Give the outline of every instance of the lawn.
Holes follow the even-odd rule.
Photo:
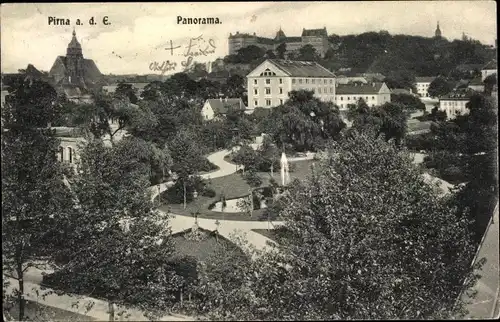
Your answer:
[[[251,189],[240,173],[234,173],[230,175],[208,180],[208,186],[216,192],[216,196],[212,198],[200,196],[195,200],[187,204],[185,210],[182,204],[172,204],[160,206],[160,210],[169,211],[177,215],[192,216],[193,213],[199,213],[198,217],[202,218],[232,220],[255,221],[262,220],[261,217],[265,210],[261,209],[254,211],[252,218],[244,213],[224,213],[212,211],[208,209],[209,205],[214,202],[220,200],[220,196],[224,195],[226,199],[232,199],[242,197],[248,195]],[[318,161],[310,160],[290,162],[291,171],[290,174],[290,180],[299,179],[304,179],[311,175],[311,165]],[[271,178],[271,173],[259,172],[258,175],[262,180],[261,187],[268,186]],[[279,183],[281,183],[280,171],[275,171],[272,177]]]
[[[422,122],[415,119],[412,119],[407,122],[408,128],[407,132],[411,132],[425,130],[430,130],[431,122],[429,121]]]
[[[97,319],[68,311],[44,305],[37,302],[27,300],[25,304],[25,320],[38,322],[39,321],[97,321]],[[12,317],[11,321],[16,321],[18,318],[19,310],[17,304],[10,308],[4,307],[4,312]]]
[[[213,232],[199,228],[198,231],[205,237],[199,241],[187,239],[185,235],[191,232],[188,230],[172,235],[175,246],[175,255],[180,256],[191,256],[197,259],[197,261],[205,261],[209,258],[215,255],[217,249],[230,249],[238,252],[242,255],[244,254],[240,249],[227,239],[221,236],[217,240]]]

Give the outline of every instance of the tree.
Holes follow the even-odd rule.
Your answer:
[[[91,140],[82,148],[78,170],[80,174],[69,181],[78,203],[79,207],[65,218],[61,218],[61,224],[64,228],[64,247],[59,252],[66,260],[55,273],[45,278],[44,283],[78,294],[95,295],[109,301],[110,311],[110,320],[114,320],[114,305],[126,304],[138,306],[150,312],[162,315],[172,305],[173,299],[182,281],[175,273],[171,259],[173,248],[168,223],[154,207],[149,190],[149,166],[141,160],[145,157],[134,140],[123,140],[110,147],[106,147],[101,140]]]
[[[299,49],[299,60],[306,61],[316,61],[320,58],[319,55],[316,50],[312,45],[308,44]]]
[[[457,296],[462,289],[463,277],[469,275],[470,262],[474,255],[474,249],[470,243],[466,217],[449,205],[448,200],[439,197],[437,191],[426,183],[409,155],[400,151],[391,143],[353,132],[351,136],[332,146],[319,171],[315,171],[310,179],[290,185],[289,197],[284,196],[284,209],[280,212],[285,221],[283,234],[278,237],[274,250],[261,254],[250,266],[238,268],[239,278],[232,280],[230,291],[220,291],[204,302],[215,318],[261,320],[405,319],[447,318],[454,315]],[[222,280],[211,284],[219,285]]]
[[[267,50],[265,56],[268,59],[275,59],[276,57],[276,56],[272,50]]]
[[[282,43],[276,47],[277,58],[278,57],[280,59],[285,59],[285,54],[287,50],[286,45],[286,43]]]
[[[412,89],[413,92],[417,92],[415,85],[415,76],[413,72],[403,69],[401,70],[391,71],[387,76],[384,81],[389,88],[399,88]]]
[[[59,143],[52,130],[46,128],[47,124],[53,122],[56,112],[56,91],[46,83],[35,81],[30,83],[19,83],[11,89],[5,105],[2,106],[2,156],[1,160],[2,170],[2,236],[3,272],[16,277],[18,282],[16,302],[19,308],[19,316],[17,320],[25,320],[25,303],[24,274],[27,269],[35,265],[36,257],[42,255],[51,255],[57,242],[52,237],[60,232],[59,219],[72,209],[72,201],[68,191],[63,182],[63,178],[68,172],[57,159]]]
[[[121,99],[125,98],[129,100],[131,104],[136,104],[138,100],[138,99],[136,95],[136,90],[133,86],[132,84],[128,84],[123,82],[119,82],[115,90],[114,96]]]
[[[439,97],[447,94],[450,93],[453,88],[452,84],[449,82],[443,77],[438,77],[432,81],[429,86],[428,90],[429,96],[434,97]]]
[[[260,47],[254,45],[250,45],[239,49],[237,53],[238,63],[249,64],[253,61],[263,58],[265,53],[264,49]]]
[[[208,162],[203,155],[201,150],[196,141],[192,132],[188,131],[180,131],[174,138],[169,146],[173,162],[172,170],[177,174],[177,181],[182,183],[184,199],[184,209],[186,208],[188,187],[190,182],[189,177],[199,171],[203,171],[204,166]]]
[[[394,103],[398,103],[404,106],[405,110],[410,112],[417,111],[425,111],[425,104],[417,97],[412,95],[402,94],[391,94],[391,102]]]

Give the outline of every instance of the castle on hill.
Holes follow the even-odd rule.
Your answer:
[[[275,51],[277,47],[284,43],[286,47],[287,52],[295,51],[308,44],[314,47],[319,55],[323,57],[329,47],[328,36],[326,27],[319,29],[303,29],[301,37],[287,37],[280,27],[274,38],[270,38],[260,37],[255,34],[251,35],[247,33],[242,33],[236,32],[236,34],[230,34],[228,39],[229,47],[229,55],[236,54],[239,49],[253,45],[257,46],[266,50],[271,50]]]

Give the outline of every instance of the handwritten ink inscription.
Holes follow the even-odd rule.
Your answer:
[[[216,53],[215,52],[216,47],[214,39],[211,38],[207,40],[204,39],[202,34],[199,36],[194,38],[190,38],[188,44],[184,47],[184,51],[178,55],[185,58],[180,62],[184,70],[188,70],[190,66],[192,66],[194,62],[196,57],[201,57]],[[172,62],[169,60],[160,63],[158,62],[154,62],[150,63],[149,68],[152,71],[159,71],[162,75],[169,71],[175,71],[178,66],[176,62]],[[175,56],[178,49],[182,47],[181,45],[175,45],[171,39],[165,49],[171,56]]]

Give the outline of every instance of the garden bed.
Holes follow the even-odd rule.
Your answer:
[[[263,217],[266,209],[259,209],[254,211],[251,217],[246,212],[234,212],[230,213],[213,211],[209,209],[209,205],[219,201],[223,194],[226,200],[244,197],[249,195],[250,191],[259,188],[265,187],[270,185],[270,179],[273,178],[277,183],[281,183],[280,171],[274,171],[272,178],[270,173],[258,172],[257,175],[261,178],[262,182],[260,186],[255,188],[251,187],[242,177],[240,173],[234,173],[230,175],[207,180],[207,187],[215,191],[216,196],[212,198],[203,196],[199,196],[191,202],[188,202],[185,210],[182,204],[170,204],[161,206],[160,209],[166,212],[169,211],[177,215],[188,216],[193,216],[193,214],[198,213],[198,218],[250,221],[258,221],[265,220]],[[291,162],[291,167],[294,171],[290,173],[290,179],[304,179],[311,175],[311,165],[318,161],[310,160]],[[166,200],[163,196],[160,200]]]

